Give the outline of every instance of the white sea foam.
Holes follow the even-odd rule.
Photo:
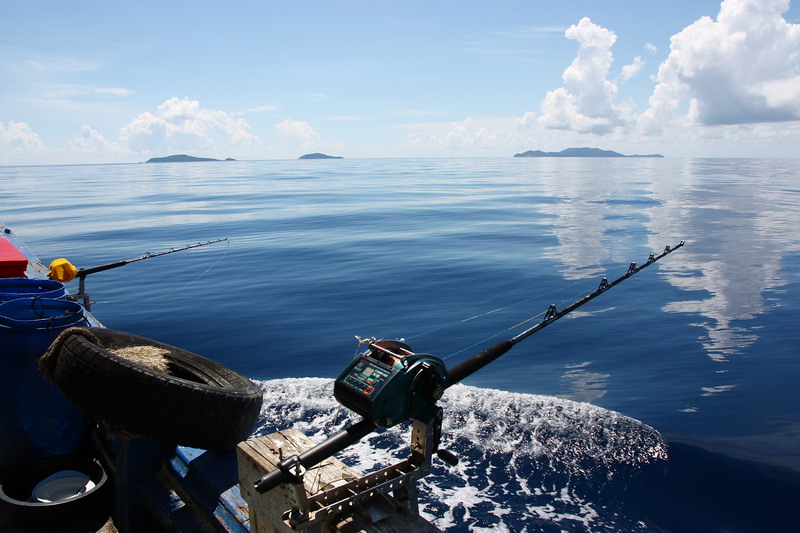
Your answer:
[[[655,430],[629,417],[591,405],[557,398],[456,385],[450,388],[439,403],[444,409],[441,446],[456,453],[462,460],[454,467],[447,467],[435,460],[432,473],[420,483],[420,513],[441,528],[456,531],[538,531],[537,523],[554,523],[569,531],[588,531],[614,528],[619,516],[601,494],[610,486],[624,488],[640,469],[666,459],[666,444]],[[318,442],[358,420],[358,416],[339,406],[332,395],[333,381],[328,379],[304,378],[266,381],[259,383],[266,394],[257,435],[293,426]],[[390,429],[377,431],[338,456],[357,471],[368,472],[408,456],[408,425],[403,424]],[[637,525],[628,523],[625,528],[639,529]]]

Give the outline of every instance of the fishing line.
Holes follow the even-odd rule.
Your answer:
[[[408,340],[413,339],[450,328],[455,326],[505,310],[531,301],[564,291],[568,288],[563,287],[539,294],[495,309],[436,327],[405,338]],[[571,285],[574,286],[582,282],[576,282]]]
[[[138,302],[148,302],[167,297],[190,286],[202,278],[218,265],[227,254],[230,246],[230,239],[225,239],[226,245],[222,252],[212,264],[197,276],[193,279],[180,286],[173,289],[168,292],[149,297],[137,299]],[[117,302],[126,300],[104,300],[92,302],[94,304],[105,304]],[[142,258],[155,257],[155,255],[149,253],[142,256]]]
[[[572,303],[565,310],[559,311],[554,303],[545,311],[535,316],[529,318],[505,330],[496,333],[467,347],[443,357],[442,361],[494,338],[505,332],[515,329],[535,319],[544,315],[544,320],[537,325],[519,334],[508,342],[512,346],[546,325],[550,319],[557,319],[594,298],[606,290],[621,282],[661,258],[684,245],[685,241],[681,241],[675,248],[667,246],[661,254],[657,256],[652,252],[646,262],[640,265],[636,262],[630,263],[627,273],[610,283],[604,276],[599,287],[587,295],[585,290],[580,291],[573,297],[562,300],[561,304],[574,299],[578,296],[585,295],[580,299]]]
[[[227,254],[229,250],[230,244],[230,240],[226,239],[226,245],[219,257],[208,268],[202,272],[195,278],[180,287],[176,288],[169,292],[165,294],[161,295],[161,297],[168,296],[174,293],[184,289],[189,286],[193,284],[199,280],[203,277],[217,265]]]
[[[549,307],[548,309],[526,319],[514,325],[499,331],[491,335],[472,344],[454,352],[442,358],[442,361],[471,349],[508,332],[513,330],[547,314],[550,310]],[[580,295],[586,294],[587,289],[583,289],[569,297],[563,298],[558,305],[575,300]],[[527,301],[565,290],[566,289],[558,289],[542,295],[527,299]]]

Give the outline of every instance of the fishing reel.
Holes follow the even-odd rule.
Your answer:
[[[408,345],[399,340],[371,340],[363,341],[368,343],[368,349],[357,355],[336,380],[334,386],[334,397],[343,405],[380,427],[387,428],[409,420],[414,420],[426,423],[432,420],[437,411],[436,402],[442,397],[447,381],[447,370],[442,360],[432,355],[414,353]]]
[[[296,530],[323,530],[323,524],[330,524],[345,511],[356,511],[372,522],[380,520],[399,506],[406,508],[406,514],[419,515],[416,482],[430,473],[432,456],[436,454],[449,465],[456,465],[459,459],[451,453],[438,447],[441,438],[442,408],[435,404],[442,396],[447,385],[447,370],[442,360],[432,355],[414,353],[408,345],[399,340],[358,340],[368,345],[367,349],[357,355],[334,382],[334,396],[341,404],[362,416],[362,420],[305,452],[282,459],[275,468],[254,483],[256,492],[265,493],[283,483],[294,483],[297,504],[283,514],[284,523]],[[363,438],[378,427],[388,428],[411,420],[410,453],[406,459],[377,471],[309,495],[304,488],[304,476],[307,469]]]

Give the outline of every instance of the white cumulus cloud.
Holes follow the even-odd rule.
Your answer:
[[[464,121],[448,123],[448,128],[444,131],[424,136],[417,134],[411,134],[407,140],[410,145],[433,145],[453,149],[491,147],[498,142],[498,130],[488,127],[480,121],[476,121],[471,117],[467,117]]]
[[[72,140],[69,144],[70,151],[86,154],[125,155],[130,154],[130,150],[114,142],[109,141],[101,134],[87,125],[82,126],[82,133],[80,137]]]
[[[234,114],[223,111],[202,108],[197,100],[173,97],[158,106],[154,114],[146,110],[120,130],[120,143],[137,152],[148,153],[213,151],[226,153],[252,149],[259,144],[258,139],[249,131],[250,127],[243,118],[237,118]]]
[[[31,128],[26,122],[7,121],[7,125],[0,121],[0,157],[5,154],[27,154],[43,152],[45,150],[45,146],[40,137]]]
[[[656,86],[649,102],[649,107],[640,118],[645,131],[658,132],[688,102],[690,118],[703,125],[727,125],[800,120],[800,25],[787,22],[782,16],[789,6],[789,0],[724,0],[716,20],[704,16],[671,38],[669,58],[659,67]]]
[[[523,116],[515,121],[516,129],[526,129],[536,124],[538,119],[535,112],[526,112]]]
[[[593,23],[590,19],[585,17],[565,31],[565,37],[578,41],[579,47],[577,56],[563,74],[564,87],[549,91],[542,101],[541,121],[547,128],[570,130],[586,133],[605,134],[625,123],[622,112],[614,103],[619,88],[615,83],[606,79],[613,60],[611,49],[617,38],[614,32]],[[635,74],[635,65],[622,74],[629,77]]]
[[[339,143],[332,143],[323,139],[321,135],[315,130],[311,126],[308,122],[287,119],[275,125],[275,131],[281,143],[288,149],[292,149],[315,150],[319,151],[328,150],[341,150],[343,145]]]
[[[308,122],[298,121],[287,119],[275,125],[275,130],[277,134],[283,137],[299,140],[304,145],[310,145],[322,141],[321,136],[312,128]]]
[[[635,56],[633,63],[624,66],[619,77],[620,81],[624,83],[632,78],[638,74],[641,70],[645,63],[644,59],[639,56]]]
[[[461,152],[470,154],[485,153],[518,143],[522,139],[527,139],[528,131],[537,116],[531,112],[520,119],[508,118],[484,118],[476,119],[469,117],[461,121],[408,124],[397,128],[412,130],[400,147],[401,151],[411,153],[430,153],[435,154]]]

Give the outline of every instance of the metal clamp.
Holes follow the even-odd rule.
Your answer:
[[[372,521],[377,521],[387,515],[380,510],[388,505],[398,505],[387,498],[390,493],[400,500],[405,500],[404,504],[412,514],[419,515],[416,481],[428,475],[431,469],[431,459],[436,445],[435,436],[436,418],[426,423],[413,421],[410,447],[412,452],[410,457],[398,463],[335,487],[321,491],[314,495],[307,497],[302,509],[295,509],[285,512],[283,516],[284,522],[295,530],[317,531],[325,523],[344,513],[357,513]],[[287,463],[291,458],[281,462],[286,464],[287,468],[293,468],[294,463]]]

